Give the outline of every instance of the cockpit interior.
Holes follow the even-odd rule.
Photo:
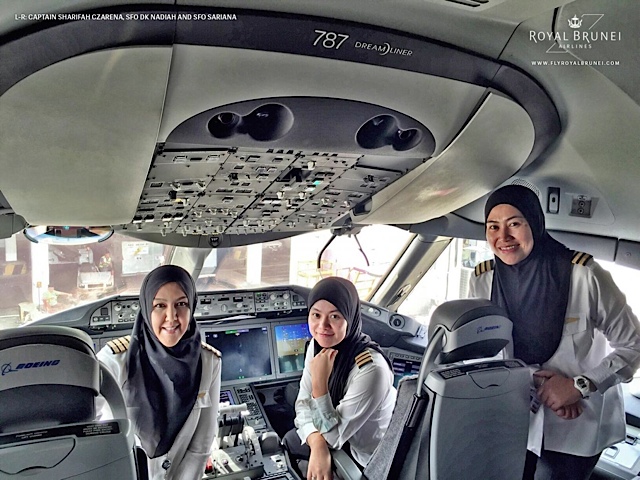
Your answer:
[[[143,276],[161,264],[182,265],[196,280],[198,300],[194,313],[205,343],[223,353],[219,446],[202,478],[300,480],[279,441],[293,426],[294,406],[309,339],[307,296],[317,281],[328,276],[348,277],[359,290],[364,332],[379,344],[391,360],[396,388],[414,375],[438,397],[453,383],[467,358],[444,363],[426,361],[440,307],[466,298],[475,266],[493,257],[485,238],[484,204],[492,190],[507,184],[525,185],[537,193],[550,234],[570,248],[589,253],[609,270],[637,316],[640,312],[635,286],[640,279],[640,158],[640,40],[637,34],[640,4],[633,0],[325,0],[209,0],[77,0],[73,2],[24,0],[0,3],[0,387],[18,363],[1,352],[22,347],[20,337],[31,328],[66,327],[78,332],[69,362],[129,334],[140,308],[139,293]],[[640,379],[623,384],[627,438],[603,452],[591,479],[631,480],[640,475]],[[30,470],[44,479],[57,460],[54,452],[34,468],[27,462],[34,454],[17,454],[18,433],[0,427],[0,479],[17,479]],[[482,427],[459,423],[445,404],[437,435],[469,437],[450,446],[472,449],[486,441]],[[433,446],[431,465],[420,463],[426,454],[407,448],[407,470],[390,459],[384,478],[417,478],[445,458]],[[498,353],[490,349],[473,352],[492,371],[508,372],[516,391],[525,365],[492,359]],[[334,458],[339,478],[383,480],[378,470],[363,470],[339,455]],[[474,471],[481,479],[512,480],[510,471],[492,457]],[[24,357],[21,364],[46,377],[49,358]],[[496,445],[515,460],[511,447],[525,440],[515,427],[512,439]],[[506,395],[510,415],[521,415],[522,405]],[[485,373],[464,367],[477,384]],[[439,478],[462,478],[444,467]],[[90,371],[99,376],[100,366],[89,362]],[[105,392],[119,398],[105,380]],[[2,464],[20,458],[10,469]]]

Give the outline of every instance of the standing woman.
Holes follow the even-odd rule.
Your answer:
[[[200,333],[193,314],[197,299],[195,283],[190,274],[178,266],[166,265],[157,268],[148,274],[142,283],[140,295],[140,309],[131,335],[110,341],[98,354],[98,358],[115,376],[124,393],[125,402],[136,436],[147,455],[150,480],[198,480],[202,478],[217,430],[217,420],[220,386],[221,361],[219,352],[201,341]]]
[[[380,347],[361,331],[360,303],[356,288],[350,281],[337,277],[330,277],[319,281],[310,293],[308,300],[309,310],[308,323],[312,339],[306,354],[304,370],[295,407],[296,413],[295,424],[297,428],[286,433],[283,443],[294,459],[308,459],[307,479],[332,480],[330,449],[345,449],[362,467],[366,466],[387,428],[391,418],[396,398],[391,365]]]
[[[570,250],[552,238],[545,229],[544,213],[534,191],[522,186],[510,185],[496,190],[489,198],[485,207],[486,237],[495,256],[495,267],[491,261],[484,262],[476,267],[476,275],[471,279],[469,296],[487,298],[506,309],[513,324],[513,356],[541,369],[535,373],[537,395],[543,407],[530,414],[529,445],[524,478],[539,480],[580,480],[589,478],[603,450],[625,438],[625,412],[619,383],[630,380],[640,364],[640,327],[624,296],[614,283],[610,275],[587,254]]]

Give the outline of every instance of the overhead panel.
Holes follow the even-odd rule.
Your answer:
[[[338,99],[309,97],[281,97],[256,100],[223,106],[200,113],[177,126],[164,143],[158,145],[132,225],[123,225],[123,229],[134,229],[137,233],[197,235],[239,235],[268,233],[296,233],[329,227],[360,204],[430,158],[435,148],[434,137],[427,127],[406,115],[374,105]],[[259,148],[265,142],[280,148]],[[341,122],[330,121],[333,115],[340,115]],[[326,147],[315,152],[308,147]]]
[[[498,95],[490,94],[466,126],[444,152],[427,163],[420,166],[385,190],[373,196],[359,216],[357,212],[351,216],[354,223],[404,223],[415,224],[439,217],[478,199],[494,188],[498,180],[510,177],[524,164],[534,144],[535,132],[530,117],[517,103]]]
[[[113,29],[106,23],[68,20],[50,27],[35,30],[0,46],[12,63],[0,66],[2,113],[2,158],[33,159],[20,179],[16,172],[0,179],[0,187],[12,208],[32,223],[107,224],[144,235],[257,235],[278,236],[332,226],[348,220],[348,211],[366,212],[371,196],[392,195],[395,185],[444,155],[492,88],[521,105],[536,126],[531,158],[551,143],[558,131],[558,116],[546,93],[528,76],[496,61],[428,38],[363,24],[318,17],[199,7],[154,6],[154,11],[137,11],[134,4],[125,13],[150,21],[131,21],[131,30]],[[15,193],[24,189],[24,178],[29,178],[29,187],[43,190],[49,208],[45,217],[38,201]],[[393,223],[404,223],[417,215],[402,204]],[[188,244],[226,245],[236,243],[202,238]],[[40,51],[28,47],[49,42],[53,48]],[[33,129],[34,119],[42,119],[43,126]],[[15,100],[33,97],[26,105]]]

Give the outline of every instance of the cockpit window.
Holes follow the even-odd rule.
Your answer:
[[[288,284],[294,284],[311,287],[321,279],[328,276],[339,276],[350,279],[357,287],[361,298],[367,299],[379,284],[398,255],[405,249],[412,234],[399,228],[381,225],[364,227],[357,236],[338,236],[324,249],[331,238],[330,231],[318,231],[271,242],[246,246],[212,250],[205,261],[197,282],[197,290],[221,290],[233,288],[248,288]],[[322,255],[318,269],[318,257],[322,250]]]
[[[154,268],[168,262],[173,247],[148,242],[116,234],[105,242],[86,245],[51,245],[44,243],[33,243],[20,233],[6,239],[0,239],[0,329],[13,327],[63,311],[79,305],[114,295],[138,295],[143,277]],[[204,263],[197,281],[198,291],[254,288],[264,286],[295,284],[311,287],[324,276],[336,275],[351,279],[356,285],[362,298],[366,299],[382,280],[390,266],[406,246],[412,234],[398,228],[386,226],[371,226],[362,229],[357,238],[345,236],[335,238],[323,252],[320,270],[316,268],[317,257],[332,236],[329,231],[319,231],[266,243],[212,250]]]
[[[467,297],[469,279],[478,263],[494,257],[486,241],[481,241],[465,239],[454,239],[442,253],[400,306],[398,312],[412,317],[424,324],[428,324],[434,309],[446,301]]]
[[[86,245],[55,245],[31,242],[19,232],[10,238],[0,240],[0,328],[9,328],[81,305],[101,298],[118,294],[138,294],[143,277],[154,268],[165,263],[168,254],[172,247],[146,242],[116,234],[105,242]]]
[[[487,242],[465,239],[453,239],[412,291],[398,309],[398,312],[412,317],[424,324],[428,324],[434,309],[446,301],[468,297],[469,278],[473,273],[476,264],[494,258]],[[616,284],[625,295],[628,304],[636,315],[640,315],[640,298],[634,294],[633,288],[640,283],[640,270],[638,270],[597,259],[598,263],[605,269],[610,272]]]
[[[611,274],[615,283],[625,295],[627,303],[635,314],[636,316],[640,317],[640,298],[637,294],[637,285],[640,284],[640,270],[638,270],[620,265],[607,261],[597,260],[600,265]]]

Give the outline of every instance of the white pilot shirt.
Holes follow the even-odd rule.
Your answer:
[[[167,454],[153,459],[147,458],[149,480],[200,480],[204,474],[205,464],[209,457],[218,428],[217,418],[219,406],[221,363],[220,358],[204,343],[201,353],[202,363],[202,374],[198,396],[194,407]],[[122,388],[127,378],[126,369],[126,356],[125,352],[114,354],[109,346],[105,346],[98,352],[97,357],[109,370],[115,377],[118,385]],[[167,458],[171,461],[171,466],[166,470],[161,467]],[[107,407],[104,412],[110,412]]]
[[[640,326],[624,295],[615,284],[610,274],[592,259],[586,265],[574,264],[572,268],[569,298],[565,318],[563,335],[557,351],[540,368],[561,373],[570,378],[581,374],[590,379],[598,390],[582,401],[583,412],[577,419],[564,420],[547,408],[541,408],[536,414],[530,413],[530,423],[528,449],[540,456],[544,434],[544,449],[580,456],[593,456],[625,438],[625,414],[620,383],[631,379],[640,364]],[[469,297],[491,298],[493,270],[470,278]]]
[[[346,393],[335,409],[329,393],[316,399],[312,398],[312,383],[309,365],[314,356],[311,345],[305,359],[305,365],[295,406],[296,413],[295,424],[298,434],[303,444],[311,433],[318,431],[322,434],[330,448],[339,449],[349,441],[352,455],[361,466],[366,466],[389,425],[395,404],[397,391],[393,386],[394,376],[387,362],[379,352],[368,348],[373,361],[358,367],[355,363],[348,376]]]

